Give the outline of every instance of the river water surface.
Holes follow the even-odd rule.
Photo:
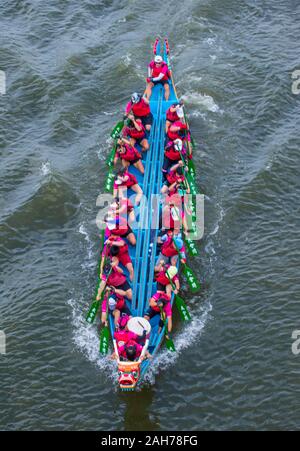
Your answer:
[[[299,217],[300,177],[299,131],[300,127],[300,98],[292,94],[292,72],[300,67],[299,29],[300,5],[297,0],[199,0],[193,1],[93,0],[2,0],[0,24],[0,69],[6,72],[6,95],[0,96],[0,262],[1,274],[0,327],[7,335],[7,354],[0,356],[0,428],[6,430],[27,429],[169,430],[230,429],[299,429],[300,407],[300,358],[291,354],[292,332],[300,328],[299,301],[300,222]],[[93,296],[99,243],[95,220],[97,212],[96,199],[103,186],[106,174],[105,159],[109,150],[108,136],[131,93],[144,87],[145,70],[155,36],[168,37],[173,55],[174,76],[189,111],[191,125],[198,147],[196,152],[197,182],[206,197],[206,234],[199,246],[201,255],[191,263],[203,282],[203,293],[194,297],[184,290],[194,320],[186,327],[175,318],[175,342],[178,352],[173,357],[162,350],[141,391],[133,394],[118,394],[113,378],[113,365],[98,355],[97,327],[87,327],[83,318]]]

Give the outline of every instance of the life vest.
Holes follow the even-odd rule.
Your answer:
[[[176,170],[171,170],[167,173],[166,177],[169,184],[171,185],[177,181],[180,180],[181,177],[176,174]]]
[[[152,61],[149,66],[151,68],[152,72],[152,78],[157,78],[162,72],[164,75],[164,77],[160,80],[165,81],[169,80],[170,76],[169,70],[167,65],[164,61],[158,68],[156,65],[154,61]]]
[[[125,175],[128,179],[120,184],[117,184],[115,180],[114,185],[114,189],[118,189],[117,190],[121,187],[125,187],[130,188],[133,186],[138,184],[138,182],[135,176],[132,174],[128,172],[126,172]]]
[[[131,162],[137,159],[141,159],[141,155],[137,150],[136,148],[125,143],[121,146],[127,150],[123,153],[120,152],[121,148],[118,149],[118,153],[121,159]]]
[[[166,274],[166,270],[163,269],[163,270],[156,274],[155,280],[159,283],[164,286],[166,286],[170,284],[170,281]],[[174,282],[176,280],[176,276],[170,280]],[[169,269],[170,265],[167,265],[167,269]]]
[[[122,310],[125,306],[125,298],[123,296],[117,295],[116,296],[117,300],[116,309],[118,310]]]
[[[111,256],[110,250],[113,245],[114,247],[114,243],[117,242],[123,241],[124,244],[121,246],[119,247],[118,245],[118,255],[121,255],[128,254],[128,246],[125,242],[120,236],[116,236],[114,239],[114,241],[111,245],[108,251],[107,247],[107,243],[105,246],[105,250],[104,255],[106,256],[110,255]],[[125,225],[125,220],[124,223]]]
[[[173,142],[169,142],[167,146],[165,151],[165,155],[169,160],[174,161],[179,161],[181,158],[180,152],[175,150],[174,144]]]
[[[129,188],[137,184],[138,184],[138,182],[135,176],[129,172],[128,171],[125,175],[129,177],[129,178],[126,182],[125,181],[123,186],[127,186]]]
[[[150,108],[149,104],[148,104],[143,100],[145,99],[141,99],[140,101],[132,106],[132,111],[135,117],[144,117],[149,115],[151,111]]]
[[[122,331],[115,332],[114,335],[114,339],[116,340],[118,348],[119,347],[124,346],[127,342],[131,340],[135,340],[137,336],[133,333],[129,331],[125,330],[120,330]]]
[[[170,298],[167,294],[163,293],[159,293],[157,292],[151,297],[156,301],[158,301],[159,299],[163,299],[166,301],[166,305],[169,301],[170,303]],[[151,307],[154,311],[159,312],[160,312],[160,308],[157,306],[153,306]]]
[[[114,229],[110,230],[110,235],[114,235],[121,236],[125,235],[128,231],[128,226],[127,219],[122,216],[117,216],[116,219],[116,226]]]
[[[128,127],[125,128],[124,133],[125,135],[135,139],[141,139],[145,137],[145,128],[142,123],[141,120],[137,120],[138,124],[142,129],[141,131],[138,131],[134,126]]]
[[[183,123],[180,120],[175,122],[169,127],[168,132],[168,138],[173,141],[177,139],[181,139],[185,138],[185,135],[184,130],[187,130],[187,125]],[[172,126],[176,127],[180,127],[180,130],[176,131],[171,131]]]
[[[114,287],[119,287],[119,286],[124,284],[126,281],[127,280],[124,274],[119,273],[114,267],[108,279],[107,284],[108,285],[110,285]]]
[[[177,105],[175,104],[173,104],[167,111],[166,116],[167,120],[171,122],[175,122],[180,120],[180,119],[177,114],[177,111],[171,112],[171,108],[173,108]]]
[[[164,243],[163,244],[161,250],[163,255],[167,257],[172,257],[178,255],[178,253],[176,249],[173,244],[173,240],[172,237],[168,237],[167,241]]]

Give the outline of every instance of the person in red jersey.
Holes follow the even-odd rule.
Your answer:
[[[126,109],[126,113],[127,117],[130,113],[133,113],[136,119],[141,119],[142,122],[146,130],[149,132],[153,123],[153,116],[151,112],[149,104],[149,100],[145,96],[143,97],[139,94],[135,92],[131,97],[131,101],[127,104]]]
[[[150,100],[152,93],[152,89],[155,85],[160,84],[164,86],[165,94],[165,100],[168,101],[169,99],[170,93],[169,80],[170,76],[168,66],[163,60],[163,59],[160,55],[156,55],[153,61],[149,64],[148,69],[147,85],[146,87],[145,96]]]
[[[131,314],[130,310],[127,305],[125,297],[111,292],[111,288],[107,288],[105,296],[102,304],[101,315],[101,321],[103,325],[107,325],[107,313],[111,313],[114,318],[115,327],[118,328],[119,322],[121,315],[125,315],[130,318]]]
[[[188,126],[180,120],[178,120],[171,124],[169,128],[168,129],[167,136],[169,140],[174,141],[178,139],[185,140],[189,139],[188,138]]]
[[[172,266],[168,264],[166,265],[163,260],[156,266],[155,276],[155,280],[157,283],[157,291],[159,292],[166,293],[170,298],[173,291],[175,295],[178,294],[180,289],[180,284],[178,275],[178,271],[176,266]]]
[[[115,262],[118,266],[121,263],[125,267],[126,267],[129,273],[129,277],[132,282],[134,278],[134,270],[131,258],[130,258],[128,246],[125,241],[121,237],[117,235],[111,234],[106,241],[102,253],[102,258],[109,257],[114,264]]]
[[[135,201],[135,205],[139,205],[143,194],[143,190],[139,185],[137,180],[135,176],[130,173],[126,168],[122,168],[117,174],[114,184],[114,197],[127,198],[128,196],[128,190],[130,189],[137,194]]]
[[[180,161],[170,168],[166,175],[166,179],[160,193],[171,196],[175,194],[180,190],[184,189],[186,194],[190,194],[190,189],[187,181],[184,175],[184,162]]]
[[[182,106],[183,105],[181,101],[180,103],[176,103],[172,105],[171,106],[167,111],[166,114],[166,133],[167,133],[170,126],[174,123],[183,119],[184,119],[184,114]]]
[[[130,143],[133,147],[136,144],[140,145],[142,149],[144,152],[149,150],[149,143],[146,137],[146,130],[143,124],[141,119],[135,118],[133,114],[129,114],[128,117],[128,122],[126,126],[124,128],[122,132],[124,137],[130,139]]]
[[[103,292],[106,287],[110,288],[111,292],[116,294],[128,298],[126,299],[132,300],[132,290],[123,271],[116,262],[111,262],[107,264],[104,264],[104,258],[100,268],[100,279],[101,281],[97,293],[96,300],[100,300]]]
[[[114,162],[116,166],[118,159],[121,159],[123,167],[127,169],[131,164],[137,168],[143,175],[144,173],[144,168],[143,164],[141,160],[142,156],[134,146],[132,146],[130,140],[121,137],[118,141],[118,148],[117,146]]]
[[[160,292],[156,292],[151,298],[149,302],[149,308],[146,312],[144,318],[150,321],[154,316],[164,314],[168,321],[168,334],[170,334],[172,330],[172,313],[171,298],[167,294]],[[164,322],[160,322],[160,327],[163,327]]]
[[[185,159],[186,155],[186,151],[184,147],[183,146],[183,142],[181,139],[177,139],[174,141],[169,141],[166,146],[165,149],[163,171],[165,174],[169,169],[169,168],[177,162],[182,161],[182,157],[183,158]]]
[[[115,236],[119,236],[124,239],[126,238],[131,245],[134,246],[136,245],[136,239],[134,234],[128,222],[127,218],[123,216],[115,215],[111,212],[110,214],[106,215],[105,220],[107,227],[105,231],[105,235],[108,239],[111,235]]]
[[[172,266],[176,266],[178,261],[178,257],[180,256],[180,260],[184,265],[186,263],[186,259],[185,248],[184,243],[181,237],[180,231],[175,230],[173,231],[169,231],[162,236],[158,237],[158,242],[161,246],[161,251],[158,257],[157,262],[155,267],[155,271],[159,271],[159,266],[163,260],[165,264],[171,264]]]
[[[109,215],[111,211],[113,215],[118,216],[123,216],[121,217],[127,218],[127,222],[132,224],[135,220],[135,218],[134,207],[130,199],[125,198],[115,197],[113,202],[110,206]]]

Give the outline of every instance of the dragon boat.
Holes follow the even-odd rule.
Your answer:
[[[176,352],[174,342],[167,336],[167,320],[162,328],[159,315],[148,321],[143,318],[148,307],[149,299],[158,290],[154,278],[154,270],[158,252],[158,247],[157,243],[160,230],[162,208],[160,194],[163,183],[163,175],[162,170],[164,158],[166,113],[170,106],[179,101],[174,81],[170,59],[170,52],[168,40],[157,38],[153,47],[153,55],[160,55],[168,65],[170,77],[169,83],[170,89],[169,101],[165,100],[163,85],[154,86],[150,101],[150,108],[154,119],[148,140],[150,145],[149,150],[143,154],[143,162],[145,170],[144,176],[133,166],[129,166],[129,172],[135,176],[144,194],[140,205],[135,208],[136,224],[133,230],[136,237],[136,246],[129,246],[129,254],[133,263],[135,276],[132,285],[133,296],[132,301],[127,303],[133,317],[128,324],[128,328],[137,335],[146,337],[142,353],[138,361],[122,361],[118,355],[118,348],[114,338],[115,328],[113,315],[109,315],[109,326],[102,328],[100,335],[100,350],[101,354],[107,354],[109,348],[113,348],[118,357],[117,362],[119,372],[118,383],[121,391],[134,391],[142,382],[148,370],[164,341],[169,352]],[[195,144],[188,127],[189,133],[187,144],[189,155],[187,178],[190,188],[190,193],[183,208],[189,212],[191,230],[196,234],[196,205],[195,198],[197,191],[195,180],[195,166],[193,162],[192,155]],[[112,193],[115,176],[113,162],[118,138],[122,131],[125,121],[120,121],[111,133],[114,142],[112,151],[108,158],[107,163],[109,170],[105,187],[106,192]],[[192,269],[186,264],[182,265],[178,264],[181,275],[185,277],[193,294],[200,290],[200,284]],[[178,294],[172,294],[172,308],[178,308],[180,316],[183,321],[191,321],[191,315],[184,299]],[[89,323],[93,323],[102,302],[94,300],[86,317]],[[184,240],[187,252],[190,257],[197,256],[198,251],[194,241],[185,235]],[[135,193],[129,189],[128,195],[134,199]],[[146,351],[151,354],[151,358],[145,359]],[[96,294],[99,287],[100,281],[98,269],[98,280]],[[101,237],[102,246],[104,242],[104,230]],[[188,126],[188,120],[185,113],[184,121]],[[124,273],[128,275],[127,271],[124,267]]]

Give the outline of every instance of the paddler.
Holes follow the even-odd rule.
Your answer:
[[[126,168],[122,168],[124,169],[119,170],[115,179],[114,186],[114,197],[128,198],[127,192],[129,188],[137,194],[135,201],[135,205],[139,205],[143,194],[143,190],[139,185],[137,180],[135,176],[129,172]]]
[[[106,287],[109,287],[113,293],[114,293],[127,298],[127,299],[132,300],[132,290],[123,271],[116,263],[104,264],[104,259],[102,259],[100,270],[100,277],[101,283],[100,283],[97,295],[96,300],[100,300],[103,292]],[[112,273],[109,272],[112,267]]]
[[[143,97],[139,94],[135,92],[131,97],[131,101],[127,104],[126,111],[127,117],[132,112],[136,119],[141,119],[144,127],[149,132],[153,123],[153,116],[151,112],[149,104],[149,100],[145,96]]]
[[[168,141],[168,142],[165,148],[165,154],[163,168],[163,172],[166,173],[172,165],[179,161],[182,161],[182,155],[184,159],[186,155],[186,151],[183,145],[183,141],[181,139],[177,139],[174,141]]]
[[[173,291],[175,295],[178,294],[180,289],[180,283],[178,275],[178,271],[176,266],[172,266],[168,264],[166,265],[162,259],[159,264],[156,268],[155,275],[155,280],[157,283],[157,291],[161,293],[166,293],[170,298]]]
[[[131,112],[128,116],[127,124],[124,128],[122,132],[124,137],[130,139],[130,143],[133,147],[137,143],[143,149],[141,150],[145,152],[149,150],[149,143],[146,137],[146,130],[143,124],[141,119],[136,118]]]
[[[108,239],[107,239],[103,248],[102,254],[102,258],[110,257],[112,262],[116,264],[117,266],[121,263],[124,267],[126,267],[129,273],[129,277],[132,282],[134,278],[134,270],[131,258],[130,257],[128,249],[128,245],[126,243],[121,237],[117,235],[111,234]]]
[[[131,141],[125,138],[118,139],[118,144],[114,160],[114,164],[117,164],[118,159],[121,159],[123,167],[126,169],[131,165],[135,167],[144,175],[144,167],[141,159],[142,157],[138,150],[132,144],[131,146]]]
[[[188,226],[185,212],[183,208],[182,196],[178,193],[170,197],[166,197],[162,211],[162,230],[169,230],[180,229],[183,227],[185,234],[188,232]]]
[[[166,294],[160,292],[156,292],[151,298],[149,302],[149,308],[146,312],[144,318],[149,321],[157,315],[161,315],[160,327],[163,327],[164,325],[163,317],[165,316],[168,320],[168,334],[170,334],[172,330],[172,314],[171,297]]]
[[[183,103],[182,101],[174,104],[167,110],[166,115],[166,133],[167,133],[170,126],[176,122],[184,119]]]
[[[148,69],[147,85],[145,92],[145,96],[150,100],[152,93],[152,89],[155,85],[159,84],[163,85],[165,92],[165,100],[168,101],[169,99],[170,93],[169,80],[170,76],[168,66],[163,60],[163,59],[160,55],[156,55],[153,61],[149,64]]]
[[[129,340],[125,345],[120,347],[118,350],[119,355],[122,360],[133,362],[139,360],[143,350],[143,346],[137,343],[137,342],[133,340]],[[145,359],[151,358],[152,357],[148,351],[146,351],[144,358]]]
[[[165,264],[171,264],[172,266],[176,266],[178,261],[179,253],[180,255],[180,259],[183,264],[187,263],[186,262],[186,256],[184,244],[180,232],[177,230],[172,231],[170,229],[167,233],[160,237],[158,237],[158,244],[161,244],[161,251],[159,256],[155,267],[155,271],[159,271],[161,261],[164,261]]]
[[[128,219],[128,223],[133,223],[135,220],[134,206],[130,200],[126,198],[122,198],[116,197],[113,202],[110,206],[110,210],[116,215],[124,217]]]
[[[112,314],[114,318],[115,327],[118,328],[121,315],[125,315],[129,317],[131,317],[131,312],[127,305],[126,306],[126,301],[124,296],[121,296],[115,293],[111,293],[111,289],[108,289],[108,294],[106,298],[106,302],[108,302],[108,312]],[[107,305],[102,305],[102,316],[105,308],[105,312],[107,312]],[[102,303],[105,304],[105,302]]]
[[[126,218],[118,215],[113,215],[111,211],[111,214],[105,217],[105,222],[107,226],[105,233],[105,237],[109,238],[112,235],[121,237],[125,239],[126,238],[131,245],[134,246],[136,245],[136,239],[134,234]]]
[[[169,128],[168,129],[167,136],[169,140],[174,141],[177,139],[186,140],[188,139],[188,125],[180,120],[178,120],[171,124]]]
[[[181,160],[178,163],[170,168],[166,175],[166,179],[160,193],[171,196],[175,195],[179,190],[184,190],[186,194],[190,194],[190,188],[188,183],[184,175],[184,164]]]

